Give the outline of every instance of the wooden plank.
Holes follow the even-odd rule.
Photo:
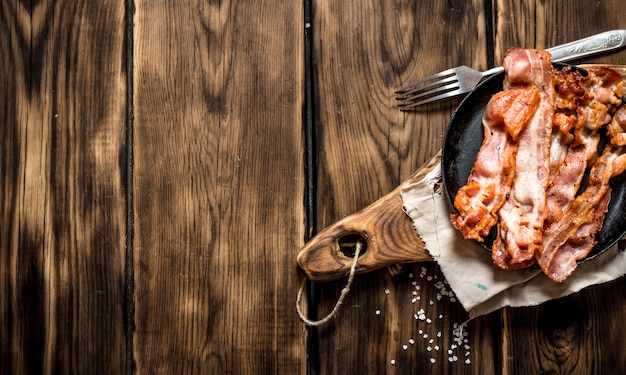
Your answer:
[[[0,195],[2,202],[0,210],[0,362],[4,371],[12,374],[35,373],[123,373],[125,368],[124,294],[125,238],[125,76],[123,59],[124,19],[124,1],[99,2],[73,0],[50,2],[1,1],[0,8],[0,116],[2,122],[0,129]]]
[[[609,285],[590,288],[574,295],[531,308],[506,309],[503,318],[503,374],[552,373],[587,374],[594,373],[623,373],[626,369],[626,361],[623,354],[626,343],[622,318],[626,310],[626,304],[621,297],[626,293],[626,280],[622,278]],[[496,19],[496,55],[501,57],[507,48],[512,45],[543,48],[571,41],[608,30],[623,28],[624,11],[622,2],[616,0],[593,3],[582,1],[557,1],[547,2],[498,0],[494,2]],[[584,59],[584,62],[626,63],[626,50],[621,52]],[[537,25],[533,28],[517,27],[527,23]]]
[[[429,105],[416,112],[401,113],[395,107],[394,88],[449,67],[465,64],[478,68],[487,68],[487,53],[483,1],[421,2],[392,2],[362,1],[356,2],[315,2],[313,27],[316,74],[316,122],[319,169],[317,202],[319,230],[365,207],[393,189],[440,149],[443,132],[460,98]],[[406,265],[399,275],[393,276],[385,270],[357,276],[350,293],[336,318],[319,329],[320,373],[415,373],[418,369],[427,372],[492,373],[494,364],[491,332],[492,315],[470,322],[468,341],[453,349],[454,342],[453,325],[466,321],[467,315],[459,303],[441,296],[441,274],[435,263]],[[346,280],[319,285],[319,318],[330,311]],[[464,345],[470,345],[470,353],[466,358]]]
[[[295,314],[296,293],[303,276],[296,269],[295,258],[305,236],[304,199],[303,84],[303,11],[301,2],[212,2],[146,1],[136,1],[135,32],[135,255],[136,315],[135,352],[137,373],[304,373],[306,369],[306,334]]]

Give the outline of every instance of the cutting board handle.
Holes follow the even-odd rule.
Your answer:
[[[412,221],[404,211],[400,190],[406,183],[418,181],[441,162],[441,153],[439,153],[394,190],[362,210],[346,217],[321,231],[300,250],[296,261],[311,281],[329,281],[345,277],[349,273],[353,260],[355,246],[358,240],[362,245],[361,254],[358,259],[356,273],[365,273],[391,265],[432,260],[417,233]]]

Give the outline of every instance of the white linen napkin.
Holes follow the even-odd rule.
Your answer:
[[[597,257],[581,264],[565,282],[558,284],[547,278],[539,268],[532,268],[519,271],[503,270],[493,265],[490,254],[474,241],[465,240],[459,232],[451,226],[449,218],[450,210],[441,185],[441,167],[440,162],[436,168],[414,183],[408,182],[400,191],[405,212],[413,220],[414,226],[430,254],[438,263],[450,286],[463,306],[469,313],[471,318],[485,314],[505,306],[529,306],[574,293],[588,286],[608,282],[626,274],[626,252],[618,250],[616,245]]]

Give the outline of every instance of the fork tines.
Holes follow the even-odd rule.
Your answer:
[[[395,91],[398,109],[403,110],[407,110],[427,103],[445,98],[449,96],[454,96],[459,89],[458,78],[454,68],[447,70],[400,88]]]

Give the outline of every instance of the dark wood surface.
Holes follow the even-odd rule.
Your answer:
[[[471,320],[457,343],[454,329],[469,318],[460,304],[449,294],[436,262],[424,262],[358,275],[337,316],[321,328],[306,329],[295,314],[296,293],[305,275],[296,267],[296,254],[311,235],[378,200],[398,186],[440,149],[444,129],[460,98],[435,103],[415,112],[398,112],[392,94],[397,86],[461,63],[481,70],[498,64],[508,46],[547,47],[610,29],[625,28],[626,11],[621,1],[375,1],[216,2],[64,0],[60,1],[0,1],[0,169],[0,362],[7,373],[215,373],[340,374],[367,373],[534,374],[538,373],[595,374],[626,372],[625,278],[534,307],[508,308]],[[325,315],[335,304],[345,279],[307,287],[305,311]],[[625,51],[584,60],[626,65]]]

